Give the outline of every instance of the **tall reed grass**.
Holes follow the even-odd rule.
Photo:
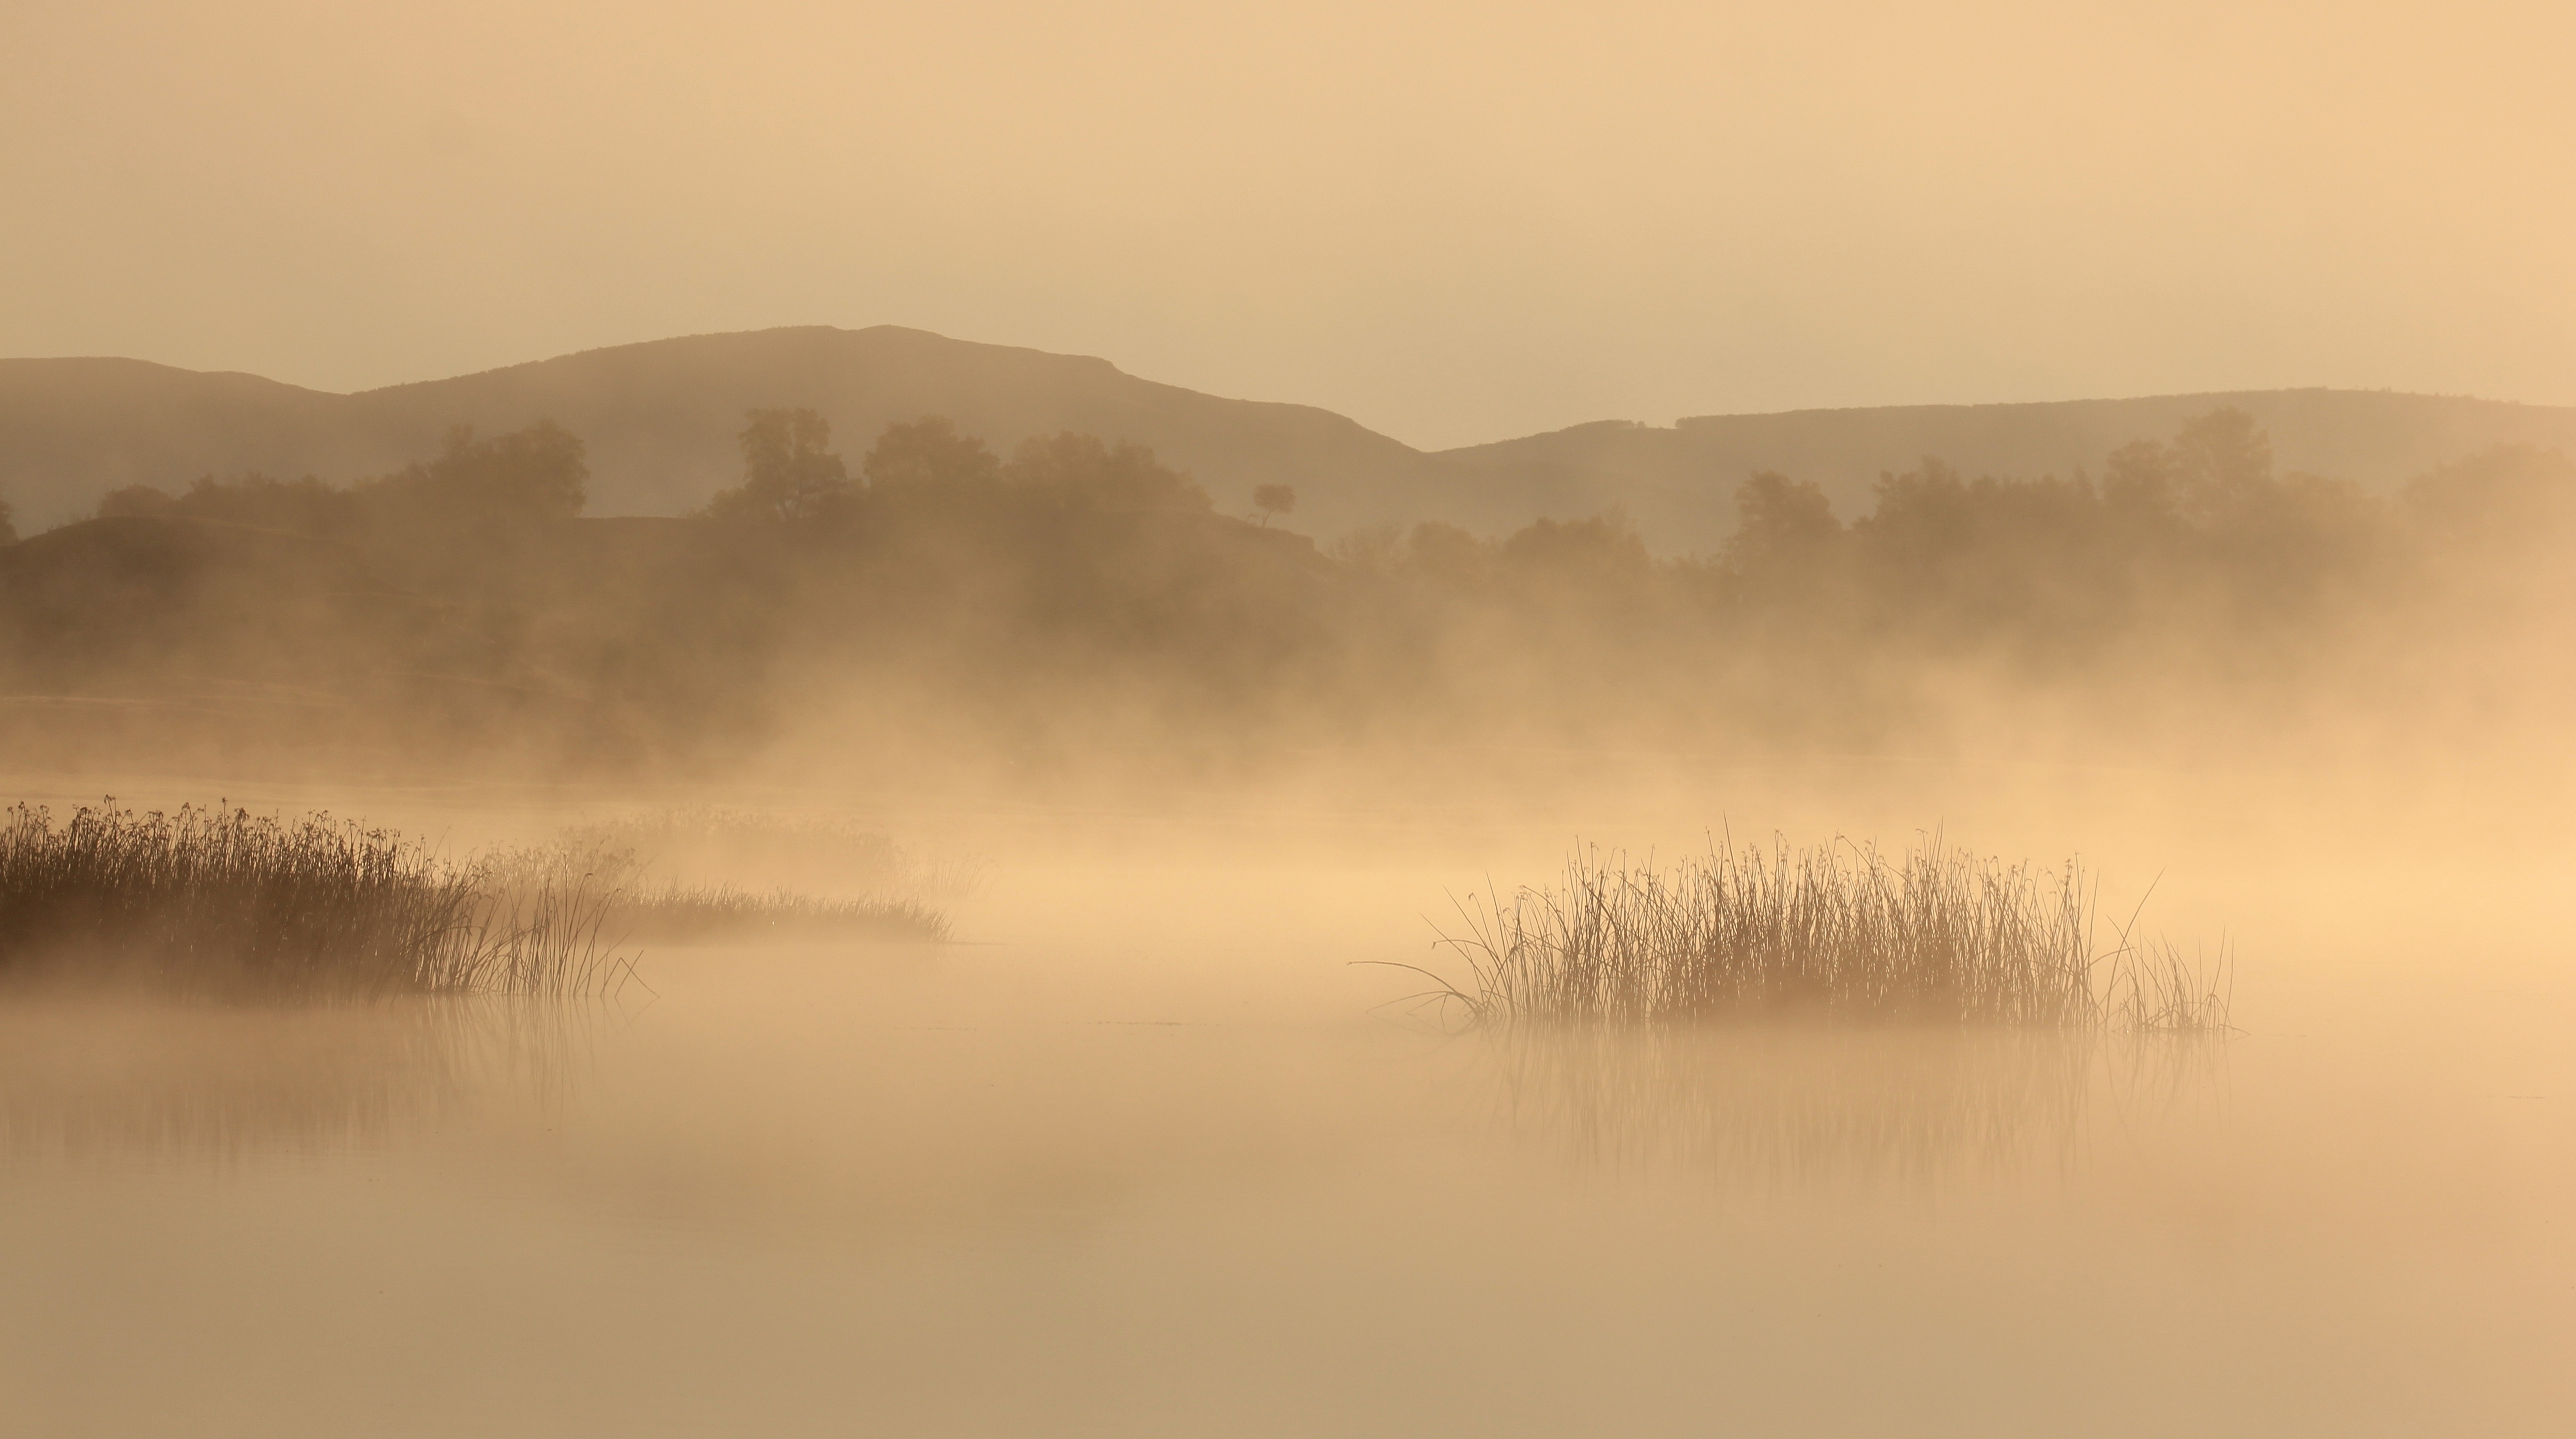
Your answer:
[[[611,896],[595,877],[569,864],[504,871],[490,863],[449,863],[399,834],[313,814],[290,820],[219,807],[143,813],[114,806],[83,807],[58,824],[48,809],[20,804],[0,823],[0,977],[92,975],[185,990],[291,995],[387,991],[569,994],[599,989],[632,972],[600,939]]]
[[[1571,857],[1561,884],[1462,906],[1467,932],[1439,942],[1465,961],[1473,978],[1463,986],[1446,980],[1427,997],[1480,1023],[1537,1020],[1655,1024],[1768,1014],[2164,1033],[2225,1028],[2228,960],[2202,965],[2134,937],[2132,924],[2103,926],[2079,865],[2051,871],[1978,857],[1934,839],[1895,857],[1850,843],[1801,850],[1720,843],[1665,870],[1587,849]]]

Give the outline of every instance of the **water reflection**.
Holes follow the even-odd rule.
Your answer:
[[[323,1153],[377,1147],[483,1108],[504,1096],[514,1105],[548,1105],[564,1096],[585,1066],[595,1028],[613,1018],[595,1006],[498,997],[421,998],[352,1004],[263,1007],[25,1000],[0,1005],[0,1156],[15,1161],[54,1158],[232,1159],[277,1152]]]
[[[1694,1171],[1756,1188],[1929,1189],[1951,1182],[2074,1167],[2105,1128],[2159,1122],[2207,1109],[2224,1098],[2225,1042],[2194,1036],[2119,1037],[2011,1030],[1768,1027],[1746,1026],[1641,1030],[1612,1027],[1524,1028],[1488,1038],[1478,1068],[1493,1125],[1517,1139],[1553,1147],[1583,1167],[1658,1175]]]

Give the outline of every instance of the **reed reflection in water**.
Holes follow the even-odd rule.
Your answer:
[[[1838,1191],[1919,1190],[2079,1165],[2100,1125],[2210,1116],[2225,1098],[2225,1040],[2209,1035],[2115,1035],[2018,1029],[1739,1024],[1707,1027],[1519,1026],[1469,1037],[1482,1048],[1476,1067],[1495,1127],[1526,1142],[1554,1148],[1584,1167],[1654,1176],[1697,1172],[1730,1187]]]
[[[547,1107],[569,1095],[589,1058],[596,1028],[623,1019],[615,1005],[509,996],[402,996],[364,1002],[253,1006],[26,999],[0,1006],[0,1158],[16,1161],[56,1159],[244,1159],[272,1153],[323,1153],[388,1146],[497,1105]]]

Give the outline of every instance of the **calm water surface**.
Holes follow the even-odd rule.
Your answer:
[[[0,1011],[0,1376],[13,1432],[46,1435],[1646,1434],[2561,1434],[2576,1405],[2576,999],[2563,938],[2531,924],[2528,884],[2491,877],[2436,895],[2277,874],[2205,886],[2245,954],[2233,1043],[2177,1047],[1992,1035],[1719,1031],[1674,1037],[1450,1038],[1367,1010],[1410,985],[1351,959],[1428,959],[1422,916],[1460,876],[1435,864],[1254,865],[1121,853],[997,872],[947,948],[679,950],[647,958],[652,993],[566,1010],[486,1002],[291,1013],[20,1000]]]

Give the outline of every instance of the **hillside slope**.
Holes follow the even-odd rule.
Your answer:
[[[2271,433],[2279,467],[2349,478],[2382,489],[2496,441],[2524,441],[2576,451],[2576,409],[2379,392],[2294,390],[2049,403],[1822,410],[1687,419],[1668,429],[1612,421],[1429,455],[1317,407],[1220,398],[1127,375],[1104,360],[951,339],[883,325],[862,330],[805,327],[687,337],[595,350],[459,377],[336,396],[241,374],[192,372],[128,359],[0,360],[0,490],[29,532],[89,513],[106,490],[138,482],[176,490],[198,476],[261,472],[342,480],[388,471],[432,452],[455,423],[493,434],[551,418],[588,443],[592,515],[671,515],[693,507],[739,475],[734,436],[748,407],[803,406],[823,413],[853,464],[885,424],[941,413],[1004,452],[1024,437],[1069,429],[1140,441],[1203,482],[1223,512],[1243,514],[1256,483],[1289,482],[1302,496],[1291,527],[1326,539],[1362,525],[1442,518],[1483,533],[1505,533],[1541,516],[1577,517],[1624,505],[1658,553],[1707,552],[1733,530],[1735,487],[1759,469],[1819,482],[1846,518],[1867,512],[1876,476],[1936,454],[1970,475],[2027,476],[2098,469],[2109,450],[2135,439],[2168,437],[2185,418],[2226,404],[2249,410]]]
[[[2099,471],[2108,452],[2133,440],[2168,438],[2185,419],[2225,406],[2246,410],[2270,433],[2278,470],[2323,474],[2383,490],[2496,442],[2532,443],[2576,453],[2576,409],[2426,395],[2309,389],[2017,404],[1885,407],[1688,418],[1667,429],[1611,421],[1437,454],[1443,464],[1559,513],[1581,513],[1622,502],[1661,550],[1707,550],[1733,529],[1732,493],[1745,476],[1768,469],[1820,484],[1846,520],[1869,512],[1878,474],[1911,469],[1930,454],[1971,475],[2029,478]]]
[[[833,423],[836,443],[853,465],[885,424],[941,413],[1004,453],[1025,437],[1068,429],[1140,441],[1206,484],[1222,509],[1242,510],[1254,484],[1284,480],[1316,495],[1409,472],[1421,463],[1418,451],[1314,407],[1219,398],[1126,375],[1104,360],[953,340],[916,330],[885,326],[855,331],[813,327],[699,336],[598,350],[464,377],[393,387],[348,397],[363,426],[417,450],[433,444],[455,418],[495,431],[550,417],[590,443],[595,511],[673,514],[739,476],[734,436],[748,407],[789,406],[812,408]]]
[[[255,472],[343,476],[382,470],[411,457],[344,426],[345,398],[243,374],[195,372],[128,358],[0,359],[0,496],[18,507],[21,529],[49,525],[84,514],[107,490],[139,482],[177,488],[198,475]]]
[[[734,438],[746,408],[795,405],[823,413],[852,464],[886,424],[941,413],[1003,452],[1027,436],[1069,429],[1141,441],[1206,484],[1222,510],[1242,512],[1256,483],[1294,483],[1306,500],[1300,515],[1328,533],[1381,517],[1374,496],[1424,468],[1421,453],[1320,408],[1215,397],[1126,375],[1102,360],[954,340],[888,325],[856,331],[809,327],[687,337],[590,351],[464,376],[337,396],[241,375],[196,373],[127,359],[0,360],[0,490],[35,527],[85,514],[108,488],[139,482],[175,489],[201,475],[253,471],[341,480],[386,471],[432,452],[453,424],[495,433],[550,418],[588,443],[593,514],[672,514],[692,507],[740,473]]]

